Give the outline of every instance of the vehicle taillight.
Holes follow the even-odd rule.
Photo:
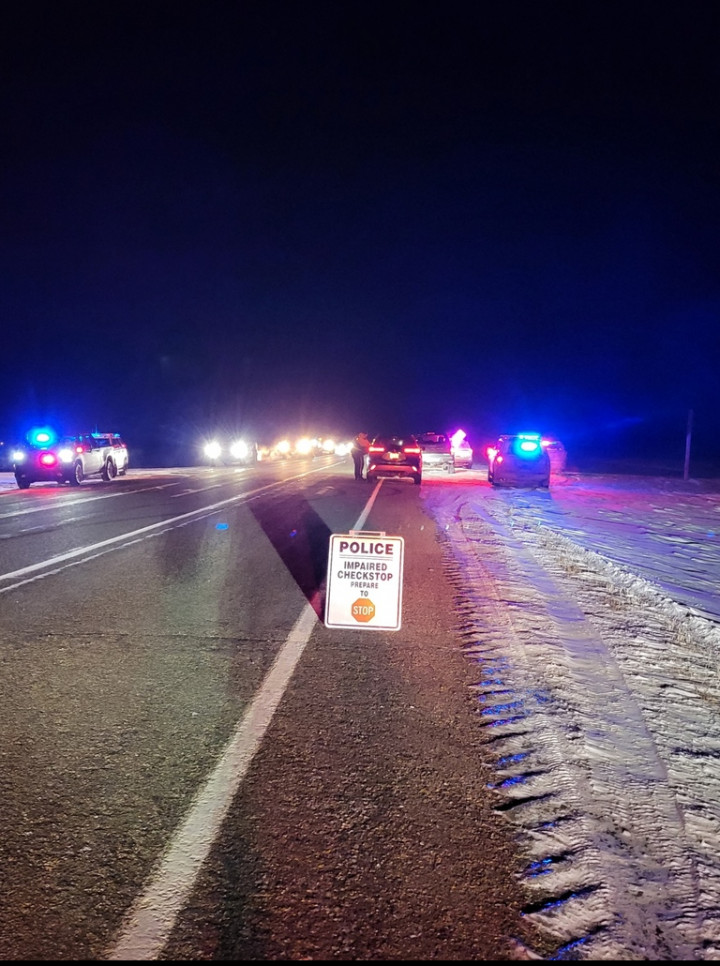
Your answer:
[[[382,446],[375,446],[371,445],[369,448],[369,452],[372,453],[381,453],[385,451],[385,448]]]
[[[51,453],[43,453],[40,457],[40,463],[45,466],[53,466],[57,461],[55,455]]]
[[[416,447],[409,446],[403,448],[404,452],[408,454],[420,454],[422,449],[418,446]]]
[[[84,451],[84,446],[82,445],[77,445],[75,448],[75,452],[79,454],[83,453]]]

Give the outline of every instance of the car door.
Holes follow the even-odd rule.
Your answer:
[[[87,462],[85,470],[85,475],[96,474],[101,471],[104,464],[106,448],[102,439],[89,435],[85,437],[86,444]]]

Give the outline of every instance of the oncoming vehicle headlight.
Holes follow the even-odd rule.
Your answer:
[[[222,450],[220,444],[216,441],[210,441],[204,447],[204,455],[209,459],[215,460],[220,457]]]
[[[309,455],[312,450],[313,446],[312,441],[308,438],[305,437],[298,440],[296,446],[296,450],[299,454],[304,456]]]
[[[57,455],[59,460],[64,463],[68,463],[73,461],[74,455],[72,448],[68,447],[64,447],[59,449]]]
[[[249,445],[243,440],[239,440],[232,443],[230,447],[230,455],[235,459],[245,459],[249,454]]]
[[[17,449],[12,451],[11,457],[13,462],[17,463],[24,462],[26,458],[26,453],[22,450]]]

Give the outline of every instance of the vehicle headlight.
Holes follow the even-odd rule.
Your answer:
[[[308,438],[302,438],[298,440],[296,447],[296,451],[301,455],[308,455],[311,451],[313,447],[312,441]]]
[[[68,463],[73,461],[74,456],[73,449],[65,447],[57,451],[59,452],[57,454],[59,460],[64,463]]]
[[[11,455],[12,460],[17,463],[22,462],[26,459],[26,453],[21,450],[14,450]]]
[[[222,450],[220,444],[216,441],[211,441],[204,446],[204,455],[209,459],[215,460],[220,457]]]
[[[245,459],[249,454],[249,445],[243,440],[239,440],[232,443],[230,447],[230,454],[235,459]]]

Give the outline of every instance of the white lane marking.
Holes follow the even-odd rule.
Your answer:
[[[159,956],[194,885],[200,869],[210,851],[219,829],[267,729],[317,621],[317,614],[309,602],[303,610],[225,749],[211,776],[195,799],[182,825],[174,837],[147,889],[135,901],[119,939],[106,958],[110,960],[151,960]]]
[[[35,506],[19,508],[0,515],[0,520],[32,513],[48,511],[91,502],[101,500],[143,492],[150,490],[158,490],[180,485],[176,482],[172,482],[134,489],[130,491],[123,490],[75,499],[53,501],[51,504],[45,503]]]
[[[362,528],[378,495],[380,487],[382,486],[382,479],[379,479],[376,484],[370,497],[363,511],[353,528],[358,530]]]
[[[226,746],[213,772],[195,797],[183,823],[173,838],[143,893],[136,899],[127,916],[119,937],[105,958],[109,960],[148,961],[159,957],[192,890],[227,813],[288,685],[317,621],[317,611],[325,581],[315,593],[311,602],[305,605],[262,683]],[[378,493],[382,482],[378,482],[363,511],[352,529],[357,530],[363,526]]]
[[[203,492],[212,489],[219,488],[225,484],[219,482],[218,483],[214,483],[204,487],[192,488],[186,488],[177,493],[170,494],[170,498],[176,498],[191,494]]]
[[[0,574],[0,581],[15,580],[48,568],[54,568],[53,572],[57,572],[57,566],[91,554],[101,549],[130,541],[164,528],[168,528],[178,524],[182,521],[188,521],[194,518],[202,518],[227,505],[244,501],[256,496],[261,493],[320,471],[326,467],[320,467],[315,469],[265,485],[261,487],[222,500],[199,509],[172,517],[133,531],[130,531],[94,544],[81,547],[11,572]],[[14,589],[15,585],[0,587],[0,594]]]

